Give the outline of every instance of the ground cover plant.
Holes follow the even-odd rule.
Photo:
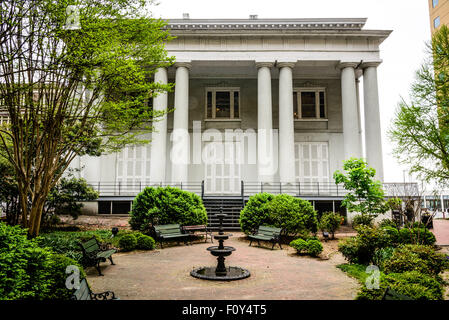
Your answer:
[[[123,251],[130,251],[135,249],[148,250],[154,249],[154,244],[155,242],[153,238],[143,234],[129,230],[120,230],[116,236],[112,238],[112,234],[111,230],[103,230],[74,231],[55,231],[41,234],[36,240],[36,243],[43,248],[51,248],[54,252],[62,254],[75,260],[81,263],[83,255],[79,243],[86,241],[94,237],[101,243],[115,247]],[[129,245],[126,240],[126,239],[132,236],[135,241],[131,240],[134,245]]]
[[[66,271],[67,266],[73,265],[79,267],[81,279],[85,276],[83,269],[77,261],[55,252],[49,248],[44,248],[40,247],[35,239],[31,240],[27,238],[27,230],[17,226],[9,226],[0,222],[0,300],[7,300],[30,299],[38,300],[49,299],[69,299],[72,293],[65,285],[67,276]]]
[[[419,300],[441,300],[444,282],[440,274],[449,267],[448,261],[444,254],[437,253],[434,247],[435,237],[428,229],[412,225],[408,228],[398,229],[394,227],[392,223],[384,221],[379,227],[371,227],[364,225],[357,227],[357,236],[346,239],[339,244],[339,250],[350,263],[337,266],[349,275],[358,279],[361,283],[362,287],[358,294],[357,299],[381,299],[385,291],[389,287],[400,294]],[[367,267],[373,263],[379,270],[380,281],[378,289],[371,287],[365,282],[368,276]]]

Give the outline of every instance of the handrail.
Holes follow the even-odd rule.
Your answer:
[[[332,182],[294,182],[290,183],[280,182],[251,182],[241,180],[240,195],[244,204],[245,198],[255,194],[265,192],[275,194],[289,194],[295,196],[315,196],[324,197],[328,196],[335,197],[341,197],[347,194],[347,190],[345,190],[342,184],[336,184]],[[204,198],[206,188],[204,180],[192,182],[151,182],[147,180],[141,180],[132,182],[120,181],[113,182],[103,181],[88,181],[87,183],[102,196],[135,196],[139,193],[146,187],[164,187],[169,186],[181,188],[183,190],[195,193]],[[419,193],[418,183],[383,183],[386,197],[396,196],[401,197],[400,191],[406,188],[412,193]]]

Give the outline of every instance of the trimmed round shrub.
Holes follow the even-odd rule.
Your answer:
[[[241,211],[240,220],[241,228],[246,234],[250,234],[262,225],[282,228],[283,234],[295,235],[309,231],[316,232],[318,228],[317,214],[310,202],[289,195],[283,194],[275,196],[267,193],[262,193],[251,196],[245,208]]]
[[[399,237],[400,243],[407,244],[415,244],[430,245],[434,245],[436,241],[436,239],[432,232],[427,229],[428,228],[404,228],[400,230],[399,231]]]
[[[273,200],[275,196],[271,194],[267,193],[261,193],[250,196],[250,197],[247,203],[241,212],[240,217],[240,225],[243,232],[250,234],[257,230],[260,225],[274,226],[269,218],[268,206],[269,202]]]
[[[315,256],[319,255],[322,251],[323,247],[320,241],[316,239],[310,239],[306,240],[302,239],[297,239],[290,242],[290,246],[297,250],[298,253],[306,253],[310,255]]]
[[[343,221],[343,217],[337,212],[324,212],[321,217],[319,223],[320,228],[322,231],[326,231],[330,233],[333,239],[335,233],[339,228],[341,225]]]
[[[320,241],[318,240],[311,239],[307,241],[307,251],[310,255],[315,256],[319,255],[323,250],[323,247]]]
[[[153,250],[155,246],[155,241],[152,237],[145,235],[142,234],[137,237],[137,249],[146,250]]]
[[[399,230],[396,228],[389,226],[385,226],[380,228],[383,231],[384,235],[384,242],[389,246],[394,246],[400,243],[400,237]]]
[[[144,232],[151,231],[151,227],[155,225],[171,224],[194,225],[207,224],[207,213],[200,197],[194,193],[182,190],[172,187],[147,187],[137,195],[133,202],[129,222],[133,230],[138,230]]]
[[[372,227],[374,222],[374,217],[370,215],[366,214],[358,214],[360,215],[355,215],[353,218],[352,225],[354,228],[363,225]]]
[[[307,245],[307,241],[303,239],[296,239],[290,242],[290,246],[297,250],[298,253],[301,253],[306,251],[308,246]]]
[[[137,246],[137,238],[134,234],[130,233],[131,234],[126,234],[122,236],[119,240],[119,247],[124,251],[130,251],[134,250]]]
[[[399,273],[394,273],[386,275],[381,275],[379,289],[368,289],[365,285],[357,295],[356,299],[361,300],[381,300],[387,288],[389,287],[400,294],[405,295],[415,300],[443,300],[443,289],[441,284],[432,277],[415,271]]]
[[[317,214],[310,202],[302,199],[285,194],[281,194],[274,197],[274,199],[268,203],[267,207],[269,214],[269,218],[276,227],[280,227],[287,234],[295,235],[306,230],[316,233],[318,229],[318,225]]]

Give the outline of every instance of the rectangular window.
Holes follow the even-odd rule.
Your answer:
[[[301,92],[301,118],[316,118],[316,93],[314,92]]]
[[[294,119],[326,119],[326,103],[325,88],[295,88],[293,94]]]
[[[438,0],[432,0],[433,9],[434,8],[438,5]]]
[[[434,28],[435,28],[439,27],[440,23],[440,18],[438,15],[438,17],[434,19]]]
[[[240,99],[239,88],[206,88],[206,119],[239,119],[240,115]]]

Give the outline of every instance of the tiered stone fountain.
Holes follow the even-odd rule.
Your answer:
[[[218,240],[219,244],[218,246],[213,246],[206,248],[212,255],[217,257],[218,262],[216,267],[203,267],[197,268],[191,271],[191,276],[201,279],[210,280],[217,280],[226,281],[237,280],[246,278],[250,276],[250,272],[248,270],[238,267],[226,267],[224,261],[225,261],[225,257],[231,255],[236,249],[230,246],[224,246],[223,244],[224,240],[228,239],[231,234],[225,234],[223,231],[223,219],[227,214],[220,213],[215,216],[219,218],[220,223],[219,227],[219,231],[217,235],[214,235],[214,239]]]

